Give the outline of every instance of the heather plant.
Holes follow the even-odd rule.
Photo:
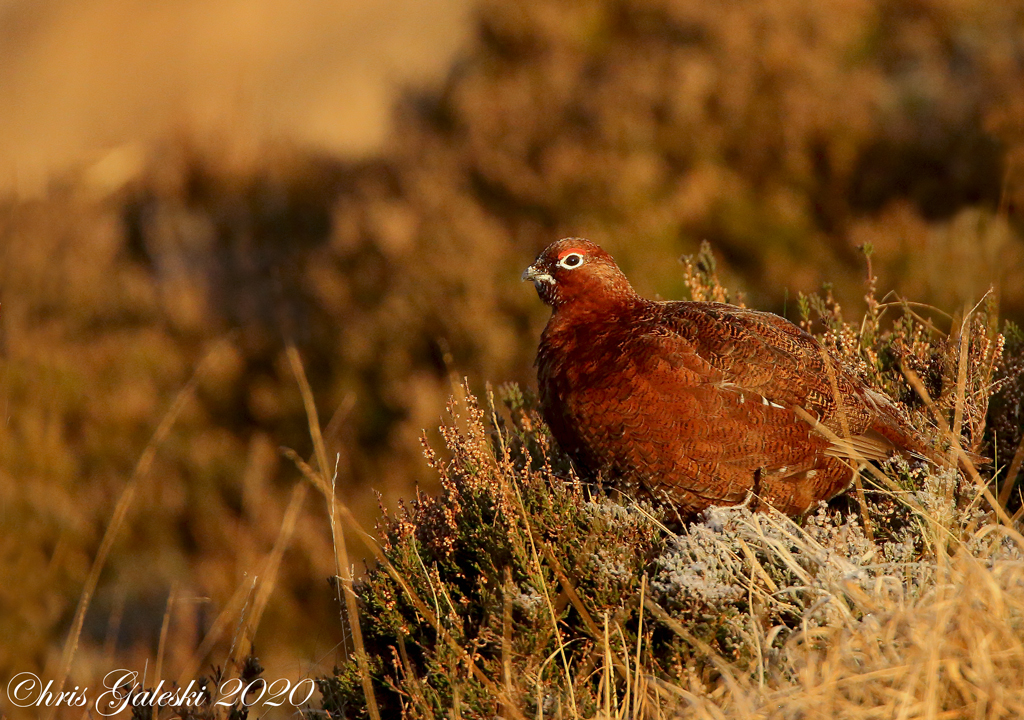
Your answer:
[[[1024,668],[1024,540],[1021,523],[996,496],[1000,476],[1012,483],[1004,462],[985,463],[977,453],[993,448],[985,421],[991,398],[1021,380],[1002,359],[1006,337],[995,330],[994,305],[985,301],[955,320],[952,337],[904,301],[873,302],[870,289],[866,317],[851,325],[829,293],[801,299],[805,325],[817,324],[833,358],[893,392],[947,462],[898,457],[878,466],[864,465],[851,493],[793,520],[767,508],[711,508],[693,523],[679,523],[670,507],[607,492],[576,474],[551,439],[537,411],[535,399],[515,385],[502,386],[481,405],[465,383],[448,405],[448,419],[440,429],[441,449],[422,441],[427,462],[439,476],[441,491],[384,514],[379,524],[380,560],[355,587],[373,691],[383,717],[622,717],[853,718],[971,713],[974,717],[1011,718],[1024,711],[1019,674]],[[332,717],[367,717],[366,690],[353,661],[320,681],[325,711]],[[693,297],[725,298],[709,252],[683,262]],[[886,324],[884,314],[903,311]]]

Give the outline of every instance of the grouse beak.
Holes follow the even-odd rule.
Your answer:
[[[535,265],[530,265],[523,273],[521,277],[521,281],[533,281],[536,286],[540,283],[550,284],[554,284],[554,278],[548,273],[540,269]]]

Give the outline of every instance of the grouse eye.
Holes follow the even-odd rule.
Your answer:
[[[583,262],[583,255],[577,252],[573,252],[566,255],[558,261],[558,265],[568,269],[572,269],[580,266]]]

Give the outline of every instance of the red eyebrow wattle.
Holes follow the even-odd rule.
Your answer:
[[[566,250],[565,250],[558,254],[557,259],[560,260],[571,254],[576,253],[581,255],[585,254],[583,250],[578,248],[571,248]]]

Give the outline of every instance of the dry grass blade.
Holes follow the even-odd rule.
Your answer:
[[[632,715],[634,718],[639,716],[641,694],[639,690],[641,682],[641,655],[643,635],[644,599],[645,601],[647,586],[647,576],[642,577],[638,614],[638,623],[636,653],[634,665],[635,667],[635,675],[633,685],[634,689]]]
[[[1024,435],[1023,433],[1021,439],[1014,454],[998,498],[1001,505],[1006,506],[1009,500],[1018,475],[1024,462]]]
[[[177,594],[177,584],[175,581],[170,589],[162,622],[158,643],[154,676],[159,679],[163,677],[163,666],[164,662],[171,617]],[[157,720],[158,714],[158,707],[154,704],[151,715],[152,720]]]
[[[826,349],[823,346],[820,350],[820,354],[825,367],[837,408],[837,412],[844,438],[851,437],[846,409],[844,405],[844,395],[840,392],[838,381],[833,362]],[[854,467],[853,478],[855,492],[861,511],[864,524],[864,528],[869,540],[873,541],[873,534],[868,507],[859,471]],[[854,449],[854,457],[860,465],[869,464],[858,455]]]
[[[586,608],[572,582],[566,573],[551,547],[545,544],[542,545],[544,554],[574,608],[579,612],[585,624],[594,639],[599,639],[603,633],[597,626],[590,613]]]
[[[566,654],[561,631],[558,621],[558,616],[553,607],[547,585],[544,581],[544,572],[533,536],[533,532],[530,526],[529,516],[517,485],[515,487],[516,495],[522,515],[522,520],[526,526],[526,532],[537,576],[550,617],[552,629],[558,645],[557,651],[560,658],[565,676],[566,688],[569,698],[573,718],[578,717],[571,672]]]
[[[579,614],[593,639],[607,641],[606,635],[607,627],[602,631],[596,624],[579,595],[573,583],[558,560],[551,547],[543,545],[545,558],[549,563],[570,602]],[[609,661],[621,678],[625,680],[629,679],[628,669],[625,664],[609,655]],[[646,589],[646,577],[643,585]],[[641,604],[643,596],[641,593]]]
[[[337,521],[336,500],[333,482],[328,481],[329,467],[315,403],[297,348],[289,342],[287,349],[287,355],[301,392],[316,456],[319,472],[307,474],[325,497],[331,521],[332,538],[335,551],[336,573],[344,589],[344,598],[366,703],[371,720],[380,720],[380,713],[373,687],[368,661],[359,620],[360,616],[353,585],[353,581],[345,538]]]
[[[280,530],[259,578],[259,584],[250,614],[245,620],[242,642],[237,645],[232,660],[237,661],[245,657],[250,653],[253,639],[277,580],[281,561],[295,530],[308,490],[306,484],[300,483],[293,488],[291,498],[283,518]]]
[[[256,592],[258,577],[254,577],[239,584],[232,595],[210,627],[199,646],[192,654],[190,658],[179,675],[178,684],[183,687],[196,676],[204,660],[222,637],[234,618],[244,618],[242,614],[244,609],[252,595]]]
[[[906,503],[916,511],[927,517],[927,513],[921,505],[898,486],[893,480],[883,473],[871,463],[864,462],[863,466],[883,485],[891,490],[897,498]],[[793,407],[794,411],[806,422],[814,427],[816,431],[821,433],[832,442],[839,444],[843,443],[843,439],[821,424],[803,408]]]
[[[902,370],[915,391],[921,398],[932,413],[940,427],[941,431],[949,437],[960,463],[967,471],[975,485],[988,502],[990,506],[1002,522],[1008,527],[1012,527],[1014,522],[1009,516],[1001,503],[992,494],[986,481],[981,477],[969,455],[962,448],[958,438],[952,432],[942,412],[938,409],[924,385],[916,373],[908,367],[904,366]]]
[[[510,568],[505,567],[504,589],[502,595],[503,610],[502,621],[502,674],[505,692],[508,697],[512,697],[512,666],[511,662],[512,642],[512,601],[510,589],[513,584]]]
[[[650,598],[645,598],[644,607],[649,611],[663,624],[679,637],[702,653],[708,661],[712,663],[724,676],[735,678],[733,671],[726,660],[721,657],[708,643],[686,630],[683,625],[660,606],[657,602]]]
[[[349,508],[333,494],[333,486],[290,449],[284,448],[283,452],[300,470],[308,480],[330,499],[332,531],[337,539],[336,550],[345,553],[344,560],[347,564],[347,552],[344,548],[341,521],[345,522],[363,538],[376,559],[421,615],[468,668],[471,674],[496,698],[501,701],[511,717],[525,719],[508,695],[481,670],[467,651],[458,643],[436,615],[397,570],[391,560],[381,549],[375,537],[364,530]],[[357,620],[350,622],[356,647],[356,661],[360,668],[360,680],[366,692],[373,694],[372,683],[360,627]],[[341,579],[346,589],[345,596],[346,606],[350,618],[359,618],[358,609],[351,576],[342,574]],[[293,361],[299,364],[293,367],[302,387],[308,388],[297,352],[293,356]],[[315,408],[312,408],[311,420],[316,418]],[[313,400],[310,393],[309,404]],[[363,650],[360,658],[360,646]]]
[[[148,474],[156,457],[157,450],[166,439],[180,414],[192,394],[210,359],[219,348],[214,346],[205,356],[188,382],[180,391],[159,424],[139,459],[131,476],[118,500],[86,579],[64,647],[60,666],[55,685],[55,696],[61,693],[70,671],[87,611],[94,595],[102,570],[119,531],[124,522],[133,503],[140,483]],[[57,710],[57,705],[48,709],[46,717],[52,720]]]
[[[964,314],[960,327],[958,342],[959,349],[957,367],[957,376],[952,435],[958,442],[962,435],[964,416],[964,408],[966,397],[968,351],[970,344],[970,326],[969,321],[970,315],[965,306]],[[956,463],[957,458],[953,457],[953,462]]]

